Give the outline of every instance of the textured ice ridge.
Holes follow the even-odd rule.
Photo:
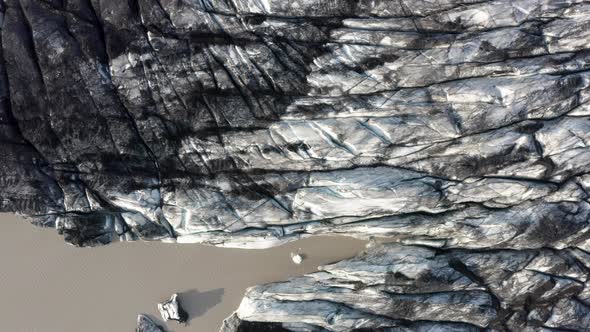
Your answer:
[[[590,5],[580,1],[411,1],[230,1],[54,1],[12,0],[0,2],[1,23],[0,102],[1,196],[0,211],[13,211],[30,217],[35,223],[57,228],[71,244],[85,246],[109,243],[116,238],[208,243],[221,246],[263,248],[315,234],[343,234],[359,237],[383,236],[445,248],[492,248],[587,247],[590,125],[588,102]]]
[[[589,329],[584,278],[551,261],[544,270],[528,268],[540,254],[585,270],[588,265],[580,258],[590,251],[589,203],[590,171],[590,5],[584,1],[542,0],[499,1],[279,0],[128,0],[1,0],[0,5],[0,211],[23,214],[37,224],[56,228],[71,245],[92,246],[119,240],[154,240],[203,243],[226,247],[264,248],[316,234],[341,234],[360,238],[387,237],[409,247],[387,246],[388,259],[408,250],[433,264],[434,282],[414,274],[400,275],[420,296],[405,288],[390,291],[386,279],[369,269],[365,278],[376,278],[374,285],[359,279],[362,289],[336,284],[325,290],[316,279],[327,271],[292,281],[294,290],[310,289],[307,295],[285,293],[276,288],[254,288],[230,324],[242,329],[273,328],[335,330],[376,326],[402,326],[416,330],[468,328],[515,329]],[[294,326],[281,315],[298,312],[307,297],[315,305],[337,307],[336,316],[325,317],[320,309],[301,319],[308,325]],[[348,275],[329,278],[347,280],[366,267],[354,266]],[[507,258],[495,264],[473,258],[483,256]],[[265,307],[266,295],[286,299]],[[349,295],[362,300],[357,308],[346,302]],[[267,320],[260,322],[260,313],[268,309]],[[441,308],[452,303],[459,313]],[[445,280],[448,269],[459,270]],[[424,308],[424,301],[441,310]]]
[[[489,250],[485,251],[463,250],[439,250],[423,247],[386,244],[370,248],[355,258],[321,267],[319,272],[281,282],[249,288],[236,313],[224,322],[221,332],[248,331],[382,331],[388,332],[417,331],[586,331],[590,328],[590,296],[588,274],[590,263],[590,254],[579,249]]]

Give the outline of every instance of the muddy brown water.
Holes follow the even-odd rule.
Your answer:
[[[317,266],[353,256],[363,249],[366,242],[345,237],[313,237],[274,248],[261,250],[228,249],[195,244],[173,244],[154,242],[116,243],[108,246],[93,248],[77,248],[66,244],[54,230],[35,227],[23,219],[7,214],[0,214],[0,332],[134,332],[137,314],[147,313],[171,331],[180,332],[188,331],[217,332],[223,319],[237,308],[246,288],[256,284],[278,281],[317,270]],[[165,324],[159,319],[156,304],[168,298],[173,292],[179,292],[191,319],[187,327],[173,322]],[[289,256],[300,248],[307,257],[301,266],[293,264]]]

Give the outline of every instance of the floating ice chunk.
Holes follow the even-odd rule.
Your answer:
[[[182,308],[179,300],[178,299],[178,294],[174,293],[169,300],[163,303],[158,303],[158,309],[163,319],[167,321],[174,320],[180,323],[185,323],[188,319],[188,313]]]
[[[163,328],[158,325],[151,319],[146,315],[142,314],[139,314],[137,320],[137,325],[136,332],[164,332]]]
[[[295,253],[291,253],[291,257],[293,262],[298,265],[302,263],[305,257],[301,252],[301,249],[300,249]]]

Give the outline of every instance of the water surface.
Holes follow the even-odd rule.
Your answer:
[[[175,292],[181,293],[191,318],[188,327],[171,322],[167,324],[168,330],[178,332],[190,331],[209,332],[217,331],[223,319],[237,307],[246,288],[252,285],[280,280],[317,270],[317,266],[353,256],[364,247],[364,241],[340,237],[316,237],[302,240],[272,249],[258,250],[229,249],[193,244],[170,244],[155,242],[116,243],[108,246],[93,248],[78,248],[65,244],[60,236],[53,230],[33,226],[24,220],[8,214],[0,214],[0,331],[21,332],[115,332],[134,331],[137,314],[146,313],[158,319],[156,303],[165,299]],[[308,256],[301,267],[293,264],[289,254],[299,248]]]

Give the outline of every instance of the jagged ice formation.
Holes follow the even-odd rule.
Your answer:
[[[588,331],[590,327],[590,282],[588,275],[590,264],[590,254],[579,249],[493,250],[482,251],[457,249],[441,250],[423,247],[386,244],[371,248],[352,259],[321,267],[320,271],[284,282],[250,288],[236,313],[225,321],[221,332],[250,331],[381,331],[392,332],[415,331]]]
[[[2,4],[1,150],[2,211],[13,211],[31,217],[35,223],[58,228],[69,242],[82,246],[108,243],[115,238],[196,242],[239,247],[266,247],[313,234],[343,233],[357,237],[387,236],[444,247],[562,247],[586,243],[588,170],[588,32],[590,6],[580,1],[416,2],[409,4],[386,1],[174,1],[56,1],[10,0]]]
[[[139,314],[137,320],[137,325],[136,332],[165,332],[162,328],[153,321],[149,316],[143,314]]]
[[[548,254],[561,257],[590,251],[589,214],[590,103],[590,4],[584,1],[546,0],[493,1],[279,0],[125,0],[4,0],[0,2],[1,41],[0,76],[0,211],[23,214],[37,224],[58,229],[69,243],[80,246],[104,245],[116,239],[203,243],[227,247],[264,248],[316,234],[341,234],[361,238],[386,237],[405,245],[424,246],[426,251],[461,261],[471,272],[485,267],[476,258],[472,267],[463,260],[487,251],[494,257],[507,256],[518,262],[510,271],[529,273],[519,256]],[[460,285],[445,279],[451,293],[459,287],[488,288],[453,297],[467,311],[461,322],[469,328],[511,326],[502,306],[521,308],[517,287],[502,298],[491,285],[506,276],[499,270]],[[553,280],[567,278],[577,291],[549,297],[547,308],[560,305],[580,321],[586,316],[585,278],[560,275],[561,271],[540,273]],[[539,312],[526,302],[514,325],[578,328],[568,323],[567,314]],[[409,321],[409,326],[421,320],[448,321],[444,309],[440,316],[414,315],[415,305],[399,314],[378,319]],[[392,300],[368,292],[360,292],[367,307]],[[297,283],[321,295],[313,275]],[[485,313],[469,313],[472,299]],[[246,296],[255,302],[270,289]],[[442,257],[433,273],[447,271]],[[312,322],[308,324],[328,329],[338,327]],[[422,284],[409,277],[419,294]],[[435,301],[446,301],[437,296],[420,295]]]

